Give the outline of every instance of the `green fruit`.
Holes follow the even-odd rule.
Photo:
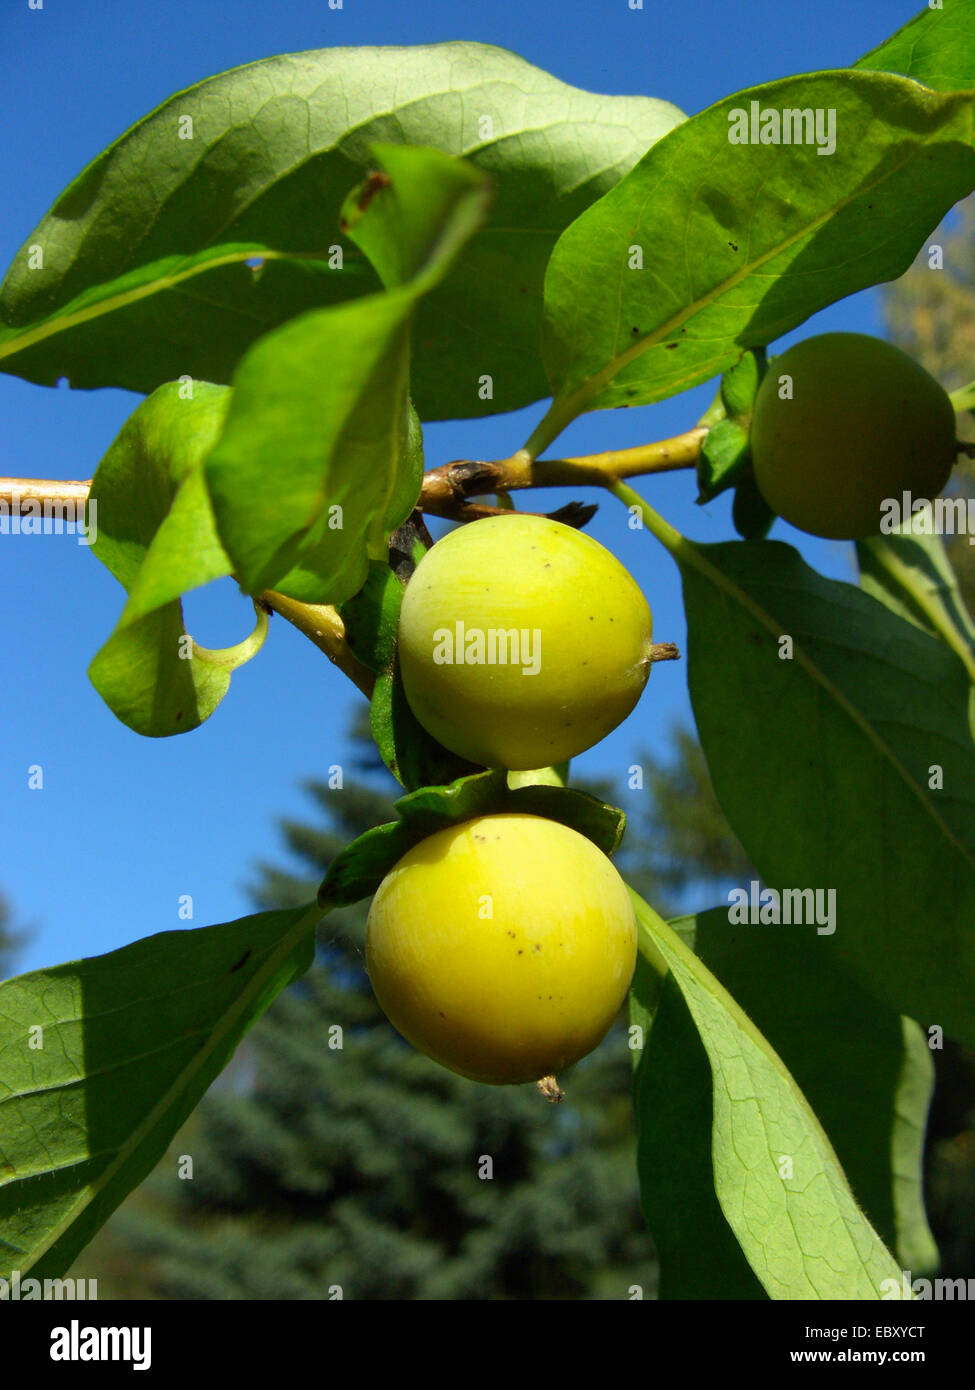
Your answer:
[[[372,902],[367,925],[367,968],[378,1002],[394,1026],[419,1049],[454,1072],[487,1084],[522,1083],[553,1075],[592,1050],[606,1034],[626,997],[636,961],[636,922],[627,889],[612,863],[589,839],[560,823],[520,813],[484,816],[436,833],[410,850],[383,880]]]
[[[405,591],[399,623],[399,657],[406,698],[420,724],[444,746],[469,761],[491,767],[530,769],[560,763],[597,743],[632,711],[649,676],[652,629],[650,609],[634,579],[607,549],[575,529],[543,517],[516,514],[477,521],[447,534],[423,556]]]
[[[854,333],[828,333],[803,340],[774,360],[756,395],[751,430],[752,461],[757,485],[772,510],[801,530],[826,538],[855,539],[879,532],[884,499],[900,499],[905,490],[915,497],[934,499],[946,485],[956,456],[956,425],[953,407],[945,391],[914,359],[881,339]],[[792,399],[780,399],[780,379],[784,374],[792,378]]]

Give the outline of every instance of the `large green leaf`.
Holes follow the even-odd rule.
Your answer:
[[[339,208],[348,190],[370,166],[374,141],[426,146],[467,157],[493,180],[496,192],[491,218],[446,283],[419,312],[413,391],[423,419],[480,415],[512,409],[549,394],[538,352],[544,267],[560,231],[631,168],[651,144],[683,118],[675,106],[643,97],[601,96],[577,90],[504,49],[469,41],[407,47],[337,48],[273,57],[215,76],[175,95],[120,137],[71,183],[17,254],[0,295],[0,368],[49,385],[64,375],[77,387],[118,386],[145,392],[184,373],[224,383],[254,339],[306,310],[346,300],[378,287],[374,273],[339,231]],[[494,378],[493,400],[477,392],[483,373]],[[43,269],[33,268],[31,247],[42,247]],[[256,257],[263,262],[255,275],[245,262]],[[340,269],[332,247],[344,252]]]
[[[545,361],[556,399],[535,440],[543,446],[582,410],[656,401],[725,371],[747,347],[762,346],[802,323],[811,314],[859,289],[900,276],[941,216],[975,185],[971,93],[940,97],[900,77],[843,71],[789,78],[735,94],[682,124],[656,144],[630,174],[564,231],[552,255],[545,281]],[[751,113],[756,110],[835,113],[835,149],[826,155],[814,144],[730,143],[733,112]],[[636,266],[634,247],[642,251],[642,269]]]
[[[411,511],[420,489],[422,461],[410,432],[410,327],[417,302],[441,280],[486,213],[488,190],[485,178],[465,162],[435,151],[382,145],[376,152],[386,168],[382,181],[370,180],[348,200],[344,222],[376,260],[389,288],[344,305],[312,311],[267,334],[248,351],[235,373],[232,398],[221,438],[206,459],[206,476],[219,531],[241,583],[254,595],[270,587],[307,603],[341,603],[359,590],[366,579],[369,555],[385,555],[388,535]]]
[[[232,566],[218,538],[202,471],[205,455],[219,437],[229,404],[230,390],[205,383],[185,381],[163,385],[136,409],[98,466],[89,494],[89,517],[98,526],[93,551],[130,594],[115,631],[94,658],[88,671],[94,685],[119,720],[146,736],[165,736],[194,729],[211,714],[229,688],[232,670],[258,646],[267,620],[261,614],[254,638],[226,651],[212,652],[191,641],[183,624],[180,594],[231,572]]]
[[[773,541],[697,546],[678,538],[670,543],[681,567],[688,624],[688,679],[697,725],[719,801],[735,833],[769,888],[835,890],[835,932],[820,937],[820,950],[850,966],[864,985],[899,1013],[942,1026],[960,1039],[975,1042],[975,747],[968,719],[969,683],[963,663],[944,644],[852,585],[825,579],[807,566],[792,547]]]
[[[670,924],[721,982],[782,1059],[828,1135],[859,1205],[903,1267],[924,1274],[937,1264],[937,1253],[924,1213],[921,1167],[926,1116],[933,1085],[933,1064],[921,1028],[876,1001],[830,963],[811,929],[800,926],[732,925],[726,907]],[[755,1277],[732,1240],[714,1193],[711,1166],[712,1083],[706,1053],[678,989],[670,980],[655,1011],[642,976],[637,984],[633,1020],[651,1028],[635,1074],[642,1200],[661,1260],[661,1296],[671,1298],[748,1296]]]
[[[940,91],[954,91],[975,87],[975,0],[944,0],[943,4],[927,7],[889,38],[854,64],[855,68],[903,74]]]
[[[16,977],[0,984],[0,1276],[14,1269],[40,1277],[58,1277],[127,1194],[153,1169],[173,1136],[233,1053],[241,1037],[281,989],[308,968],[313,954],[313,928],[322,910],[307,907],[261,914],[198,930],[165,932],[104,955]]]
[[[783,1060],[697,955],[634,893],[642,953],[667,966],[694,1022],[709,1061],[713,1079],[712,1165],[714,1194],[751,1270],[772,1299],[880,1299],[886,1278],[900,1283],[900,1269],[854,1198],[833,1147]]]

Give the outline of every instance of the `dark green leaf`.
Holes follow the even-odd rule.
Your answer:
[[[851,585],[825,579],[808,567],[790,546],[768,541],[698,546],[683,541],[674,551],[682,570],[688,625],[688,680],[698,728],[721,809],[767,886],[774,888],[835,890],[835,933],[822,936],[823,955],[843,961],[867,988],[901,1014],[939,1024],[962,1041],[975,1042],[975,752],[968,714],[970,684],[960,659],[941,642]]]
[[[736,530],[744,539],[751,540],[764,539],[775,519],[775,515],[758,489],[752,470],[748,468],[738,480],[736,485],[732,508],[732,519]]]

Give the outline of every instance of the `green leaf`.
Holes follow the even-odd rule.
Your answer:
[[[546,443],[583,410],[652,402],[689,388],[732,366],[743,348],[766,345],[828,305],[864,287],[900,276],[942,215],[975,185],[971,93],[941,97],[899,77],[850,71],[792,77],[732,95],[678,127],[654,146],[632,172],[564,232],[551,257],[545,284],[545,361],[556,399],[537,436]],[[730,144],[735,111],[750,115],[753,102],[759,110],[836,111],[835,151],[825,156],[817,144]],[[642,248],[642,268],[635,268],[633,247]]]
[[[184,628],[180,594],[232,572],[232,564],[220,544],[203,475],[203,460],[220,434],[229,403],[230,390],[200,381],[164,384],[134,411],[97,468],[90,491],[88,515],[98,525],[93,551],[130,594],[116,629],[90,664],[89,675],[99,693],[120,720],[144,736],[166,736],[195,728],[212,713],[229,688],[231,671],[244,655],[242,651],[210,652],[192,642]]]
[[[642,1210],[660,1262],[659,1299],[763,1299],[767,1296],[743,1254],[717,1200],[712,1159],[712,1076],[706,1051],[674,977],[668,973],[662,982],[643,956],[639,957],[630,997],[630,1023],[641,1028],[645,1045],[635,1052],[634,1103],[638,1139],[637,1160]]]
[[[437,831],[481,816],[500,813],[535,815],[560,822],[587,836],[609,856],[619,847],[625,828],[625,813],[583,792],[548,783],[511,787],[503,770],[493,770],[460,778],[445,786],[421,787],[393,803],[401,820],[370,829],[350,844],[331,862],[318,894],[322,905],[343,906],[372,895],[387,874],[407,850]]]
[[[444,276],[446,270],[488,217],[490,181],[473,166],[432,149],[405,148],[383,142],[373,147],[372,154],[381,167],[348,195],[341,212],[341,226],[367,256],[387,290],[419,280],[431,290]]]
[[[705,504],[737,482],[744,470],[748,468],[750,457],[749,436],[747,430],[734,420],[726,418],[719,420],[710,427],[702,445],[697,468],[698,496],[696,500],[700,504]]]
[[[731,924],[727,907],[669,924],[721,982],[782,1059],[830,1138],[856,1199],[903,1268],[922,1274],[935,1268],[939,1258],[924,1212],[922,1173],[924,1135],[934,1078],[932,1058],[920,1027],[874,1000],[827,959],[815,936],[801,926]],[[716,1218],[725,1225],[714,1195],[710,1169],[712,1088],[706,1054],[678,991],[673,988],[644,1026],[651,1029],[634,1077],[643,1108],[638,1110],[641,1179],[648,1222],[662,1260],[662,1297],[733,1297],[742,1280],[747,1290],[751,1277],[742,1256],[722,1262],[719,1284],[709,1262],[695,1260],[688,1247],[723,1250],[729,1233],[718,1235]],[[678,1202],[675,1183],[683,1189]]]
[[[321,909],[308,907],[263,913],[226,924],[151,936],[114,952],[9,979],[0,986],[0,1276],[14,1269],[40,1277],[59,1277],[120,1202],[154,1168],[172,1138],[233,1053],[242,1036],[279,991],[309,967],[313,953],[313,930]]]
[[[472,41],[430,45],[336,48],[272,57],[217,75],[173,96],[115,141],[67,188],[15,257],[0,296],[0,368],[48,385],[65,376],[77,387],[114,386],[145,392],[185,373],[225,384],[253,341],[299,314],[366,294],[379,287],[373,271],[339,231],[339,210],[350,186],[370,169],[376,140],[428,147],[468,158],[495,183],[496,195],[490,219],[446,282],[419,310],[413,392],[423,419],[481,415],[517,408],[549,394],[538,352],[544,267],[560,231],[633,166],[651,144],[683,118],[672,104],[641,97],[603,96],[579,91],[506,50]],[[494,378],[494,399],[481,399],[476,385],[483,372]],[[42,247],[43,269],[32,269],[32,247]]]
[[[858,60],[853,66],[858,69],[900,73],[939,91],[954,91],[975,87],[975,0],[945,0],[945,6],[927,7],[880,45]]]
[[[383,519],[383,533],[391,533],[406,521],[417,502],[424,474],[424,455],[422,423],[411,401],[408,407],[407,436],[405,448],[399,460],[399,467],[392,472],[386,509]]]
[[[680,990],[708,1056],[713,1078],[712,1162],[715,1194],[745,1258],[771,1299],[881,1299],[886,1279],[900,1289],[900,1269],[856,1202],[828,1138],[784,1062],[706,966],[636,893],[632,893],[640,934],[640,946],[655,959],[663,958]],[[791,1160],[791,1172],[784,1170],[783,1158]]]
[[[734,419],[749,418],[758,388],[767,368],[766,356],[763,350],[744,352],[739,361],[723,374],[721,385],[721,397],[729,417]]]
[[[852,585],[827,580],[808,567],[791,547],[773,541],[696,546],[681,539],[671,543],[681,569],[688,624],[688,679],[697,725],[719,801],[734,832],[769,888],[835,890],[835,933],[822,936],[821,950],[849,966],[862,984],[899,1013],[939,1024],[962,1041],[975,1042],[975,751],[968,719],[969,681],[960,660],[940,642]],[[785,636],[794,644],[791,659],[780,639]],[[943,789],[931,773],[943,769]]]
[[[483,176],[460,161],[433,151],[382,147],[392,170],[372,191],[350,234],[365,240],[381,261],[405,256],[402,266],[414,273],[410,282],[338,307],[313,311],[267,334],[248,351],[235,374],[233,396],[221,438],[206,460],[206,475],[220,533],[242,585],[254,595],[270,587],[305,603],[341,603],[359,590],[366,578],[370,540],[383,553],[388,535],[413,509],[420,487],[415,432],[410,423],[410,325],[417,300],[445,275],[455,254],[484,216],[488,189]]]

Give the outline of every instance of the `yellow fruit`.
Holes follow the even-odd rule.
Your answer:
[[[631,712],[649,676],[652,623],[649,607],[634,579],[606,548],[575,529],[543,517],[518,514],[476,521],[446,535],[425,554],[406,588],[399,623],[399,656],[406,697],[419,723],[445,747],[476,764],[513,769],[533,769],[561,762],[596,744]]]
[[[879,532],[884,499],[900,499],[905,490],[917,498],[935,498],[945,486],[956,458],[954,409],[943,388],[913,358],[880,339],[855,333],[828,333],[803,340],[773,360],[756,396],[751,429],[753,467],[758,487],[771,509],[801,530],[826,538],[855,539]],[[792,377],[792,399],[780,399],[780,377]]]
[[[591,1051],[607,1033],[627,993],[635,966],[636,923],[626,887],[610,860],[587,837],[559,823],[524,814],[494,814],[437,832],[406,853],[382,882],[372,902],[367,925],[367,968],[378,1002],[395,1028],[412,1044],[449,1069],[482,1083],[526,1083],[554,1074]]]

